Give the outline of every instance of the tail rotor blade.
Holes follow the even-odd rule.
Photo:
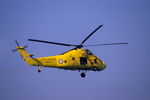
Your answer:
[[[29,45],[25,45],[24,48],[27,48],[28,46]]]
[[[19,48],[19,44],[17,40],[15,40],[16,43]]]
[[[18,41],[16,39],[15,42],[18,48],[19,46],[20,48]],[[12,50],[12,52],[14,52],[18,50],[19,49],[16,49]]]
[[[18,49],[14,49],[14,50],[11,51],[13,52],[18,51],[16,50]]]

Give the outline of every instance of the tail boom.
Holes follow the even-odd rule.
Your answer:
[[[32,57],[33,55],[28,53],[28,51],[23,47],[17,47],[17,49],[20,53],[22,57],[29,65],[34,66],[39,66],[40,65],[39,61]]]

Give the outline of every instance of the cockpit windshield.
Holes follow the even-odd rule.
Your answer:
[[[89,50],[87,49],[86,51],[87,55],[93,55],[93,53]]]

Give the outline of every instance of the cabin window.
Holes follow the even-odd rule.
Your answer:
[[[64,62],[65,63],[67,63],[66,59]]]
[[[74,56],[73,58],[72,56],[72,60],[75,60]]]
[[[94,59],[94,63],[97,64],[97,59]]]
[[[86,65],[87,63],[87,59],[84,57],[80,57],[80,65]]]

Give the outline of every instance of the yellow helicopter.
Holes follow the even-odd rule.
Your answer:
[[[116,45],[125,44],[129,44],[127,43],[111,43],[103,44],[87,45],[83,45],[95,32],[103,26],[104,25],[100,25],[84,39],[81,43],[82,44],[77,45],[71,44],[62,43],[46,41],[33,39],[28,39],[28,41],[33,41],[37,42],[48,43],[58,45],[67,46],[71,46],[76,47],[66,52],[59,55],[54,56],[42,57],[38,58],[34,58],[32,54],[28,53],[25,48],[28,46],[21,47],[17,41],[15,41],[17,45],[16,49],[11,51],[19,51],[22,57],[29,65],[34,66],[38,66],[38,72],[41,72],[43,66],[44,67],[57,68],[67,70],[76,70],[81,71],[81,76],[83,79],[86,75],[86,71],[100,71],[105,69],[106,67],[106,63],[104,62],[99,58],[93,54],[90,50],[86,49],[82,49],[83,47],[92,46],[110,45]]]

